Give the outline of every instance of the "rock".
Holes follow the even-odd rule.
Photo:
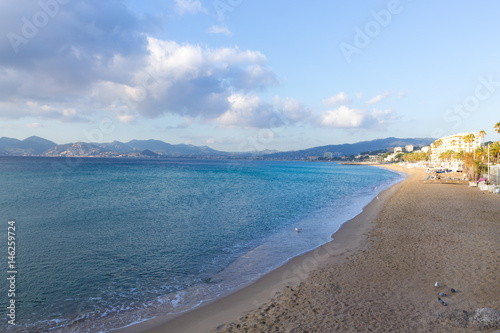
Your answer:
[[[467,325],[469,320],[469,316],[467,312],[462,310],[456,309],[452,310],[449,310],[442,313],[437,317],[443,322],[450,325],[457,327],[465,328]]]
[[[457,309],[445,311],[438,315],[438,318],[443,322],[451,325],[457,327],[463,328],[468,327],[481,331],[496,329],[500,329],[500,311],[490,308],[481,308],[476,310],[473,312],[468,312],[461,310]]]
[[[470,315],[469,320],[470,325],[476,329],[481,330],[479,331],[494,329],[500,329],[500,311],[492,308],[479,308],[481,309],[476,309],[474,313]]]

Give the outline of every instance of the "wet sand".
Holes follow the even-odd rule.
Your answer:
[[[175,318],[159,318],[121,330],[127,332],[275,332],[474,332],[476,328],[457,319],[457,313],[488,307],[500,310],[500,197],[464,185],[446,184],[424,184],[421,180],[427,175],[421,169],[402,169],[409,176],[407,180],[382,193],[355,218],[349,221],[333,236],[335,240],[315,250],[294,259],[245,288],[224,298]],[[449,305],[443,306],[437,300],[439,291],[448,294],[441,298]],[[456,289],[457,293],[451,293],[450,288]],[[438,280],[440,287],[433,286]]]

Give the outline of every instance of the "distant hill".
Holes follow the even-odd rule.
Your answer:
[[[322,156],[326,152],[331,152],[335,156],[356,155],[362,152],[384,150],[391,147],[411,145],[422,146],[431,144],[435,139],[429,138],[414,138],[402,139],[394,137],[361,142],[351,144],[331,145],[311,148],[303,150],[283,152],[265,151],[246,153],[233,153],[218,151],[206,146],[199,146],[183,144],[177,144],[173,145],[159,140],[133,140],[126,143],[115,141],[108,143],[89,143],[79,142],[60,145],[39,137],[34,136],[21,140],[4,137],[0,138],[0,155],[23,156],[56,156],[79,157],[118,157],[122,156],[175,157],[241,158],[249,157],[271,159],[305,159],[309,156]]]
[[[80,142],[58,145],[51,141],[38,137],[33,136],[21,141],[21,140],[4,137],[0,138],[0,155],[23,156],[56,156],[79,157],[108,157],[131,156],[168,157],[212,157],[241,156],[239,155],[215,150],[206,146],[200,146],[181,144],[174,145],[158,140],[135,140],[125,143],[114,141],[110,143],[88,143]]]
[[[363,152],[381,150],[385,150],[388,148],[402,146],[400,147],[405,147],[406,145],[423,146],[429,145],[436,140],[432,138],[411,138],[405,139],[390,137],[390,138],[371,140],[373,141],[365,141],[352,144],[329,145],[316,147],[297,151],[280,152],[266,155],[265,158],[276,159],[305,159],[309,156],[322,156],[326,152],[330,152],[335,156],[342,156],[357,155]]]
[[[22,140],[18,146],[23,149],[25,149],[31,151],[31,154],[35,155],[39,155],[44,153],[44,152],[57,146],[57,144],[51,141],[36,136],[32,136],[23,140]]]
[[[58,145],[52,149],[47,151],[42,155],[49,156],[54,156],[77,157],[89,157],[100,156],[108,151],[93,144],[80,142],[76,142],[78,143],[73,143]]]
[[[125,144],[130,147],[134,150],[150,150],[157,153],[162,153],[168,156],[185,156],[208,155],[217,155],[222,156],[230,154],[225,152],[215,150],[210,148],[206,146],[199,146],[182,144],[172,145],[159,140],[133,140]]]
[[[124,143],[118,141],[114,141],[111,143],[101,143],[99,144],[95,143],[93,144],[108,151],[115,151],[119,153],[125,153],[129,152],[133,150],[133,148]]]
[[[21,141],[21,140],[9,138],[4,137],[0,138],[0,153],[2,150],[5,154],[14,155],[40,155],[49,150],[57,146],[57,144],[51,141],[36,136],[32,136]]]
[[[150,157],[157,157],[162,156],[158,154],[146,149],[147,150],[142,151],[140,154],[140,155]]]
[[[1,137],[0,140],[0,149],[6,150],[5,149],[17,144],[21,141],[20,140],[11,138],[3,137]]]
[[[152,151],[162,152],[166,152],[169,151],[172,146],[171,144],[158,140],[133,140],[126,143],[126,145],[130,147],[134,150],[144,150],[148,149]]]

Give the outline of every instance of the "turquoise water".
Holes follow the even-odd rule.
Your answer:
[[[245,161],[92,159],[26,158],[0,157],[0,236],[0,250],[6,255],[0,267],[7,276],[7,221],[16,219],[16,262],[18,273],[16,283],[16,328],[7,324],[7,318],[0,323],[0,330],[27,331],[74,331],[91,332],[106,331],[167,313],[183,311],[246,284],[292,257],[325,243],[343,222],[353,217],[381,191],[402,179],[400,175],[378,168],[363,166],[345,166],[329,163]],[[6,309],[9,299],[5,291],[0,296],[0,308]],[[8,281],[4,280],[2,290],[8,290]],[[296,227],[304,229],[301,233],[294,232]]]

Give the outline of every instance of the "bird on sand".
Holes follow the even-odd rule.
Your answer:
[[[436,281],[434,285],[435,287],[439,287],[439,283]]]
[[[453,292],[453,293],[457,291],[453,288],[451,288],[451,292]]]
[[[446,306],[448,305],[439,297],[438,296],[438,300],[441,305]]]
[[[441,291],[438,295],[442,297],[448,296],[444,293],[442,292]]]

